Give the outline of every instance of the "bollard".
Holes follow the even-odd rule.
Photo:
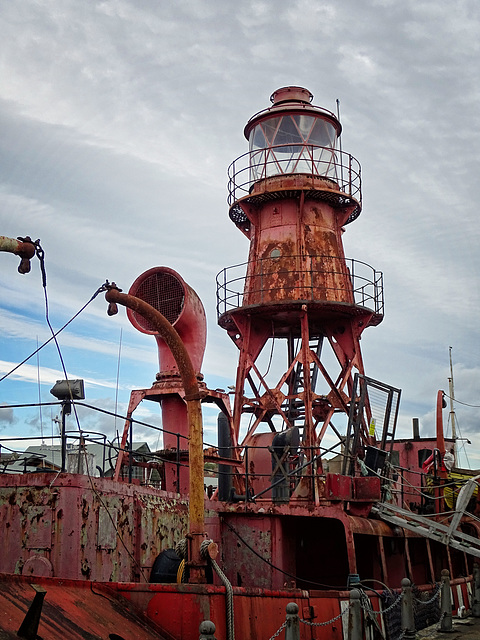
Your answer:
[[[200,623],[199,628],[200,637],[199,640],[216,640],[215,635],[214,637],[216,627],[214,623],[209,620],[205,620]]]
[[[475,617],[480,617],[480,565],[476,562],[474,562],[473,569],[473,594],[472,615]]]
[[[411,582],[408,578],[404,578],[401,582],[403,596],[401,604],[401,623],[403,635],[402,637],[406,640],[415,640],[416,636],[412,593]]]
[[[357,589],[352,589],[350,592],[350,603],[348,625],[348,640],[362,640],[363,638],[361,603],[361,592]]]
[[[450,584],[450,576],[448,570],[444,569],[441,573],[441,619],[439,632],[451,632],[453,624],[452,621],[452,602]]]
[[[299,608],[297,604],[293,602],[286,605],[286,621],[285,636],[285,640],[300,640],[300,629],[298,613]]]

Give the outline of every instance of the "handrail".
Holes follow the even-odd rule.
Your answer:
[[[295,269],[290,272],[298,275],[311,273],[314,260],[315,262],[315,275],[344,275],[346,265],[352,285],[353,298],[355,305],[373,310],[376,314],[383,315],[384,311],[383,280],[383,274],[364,262],[352,259],[320,255],[308,256],[282,256],[278,260],[294,260],[299,257],[306,260],[307,264],[306,269]],[[271,279],[268,278],[273,272],[273,258],[264,258],[256,261],[256,267],[254,275],[247,275],[249,262],[227,267],[217,274],[216,278],[217,290],[217,316],[219,317],[228,311],[233,310],[242,306],[243,294],[246,284],[254,279],[255,285],[262,282],[262,275],[267,277],[268,287],[254,290],[255,298],[261,302],[263,292],[269,302],[272,298]],[[326,298],[320,296],[317,289],[312,283],[308,285],[298,284],[289,290],[291,294],[291,300],[319,301]],[[324,259],[329,262],[328,266],[324,270],[318,269]],[[340,291],[340,289],[323,287],[323,289],[331,292]],[[338,264],[332,271],[332,262]]]
[[[342,192],[355,199],[361,205],[361,168],[359,162],[351,155],[341,150],[309,144],[295,143],[274,145],[264,148],[253,149],[235,159],[228,168],[228,203],[231,207],[238,200],[250,194],[253,185],[260,180],[277,175],[286,175],[305,174],[310,175],[314,178],[326,178],[332,180]],[[294,171],[289,170],[294,158]],[[288,154],[284,151],[288,149]]]

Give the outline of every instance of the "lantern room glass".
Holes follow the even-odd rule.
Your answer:
[[[299,114],[286,114],[265,119],[257,124],[250,133],[249,137],[250,159],[250,176],[252,181],[263,179],[267,177],[284,174],[295,174],[299,173],[318,176],[325,176],[336,179],[336,162],[335,145],[337,137],[335,127],[329,122],[321,118],[309,115]]]

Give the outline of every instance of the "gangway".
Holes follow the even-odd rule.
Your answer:
[[[456,503],[456,507],[449,524],[447,525],[428,517],[419,515],[390,503],[378,503],[372,508],[372,512],[387,522],[414,532],[425,537],[445,544],[476,557],[480,557],[480,540],[459,530],[459,526],[463,517],[469,515],[466,510],[470,500],[477,486],[480,475],[477,475],[466,482],[459,492]]]

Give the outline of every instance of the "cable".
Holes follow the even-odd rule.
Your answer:
[[[298,577],[283,570],[273,564],[258,553],[250,544],[246,542],[238,532],[222,517],[222,522],[231,530],[246,547],[260,559],[274,569],[287,576],[295,580],[311,584],[320,587],[330,589],[347,589],[347,586],[336,586],[328,585],[321,583]]]
[[[51,342],[70,324],[74,321],[97,296],[100,293],[105,290],[105,285],[101,285],[93,295],[71,319],[67,322],[46,341],[39,347],[11,370],[5,374],[0,378],[0,382],[1,382],[13,373],[24,364]]]
[[[475,405],[463,402],[455,398],[450,396],[444,392],[444,396],[462,405],[474,408],[480,408],[480,405]]]

